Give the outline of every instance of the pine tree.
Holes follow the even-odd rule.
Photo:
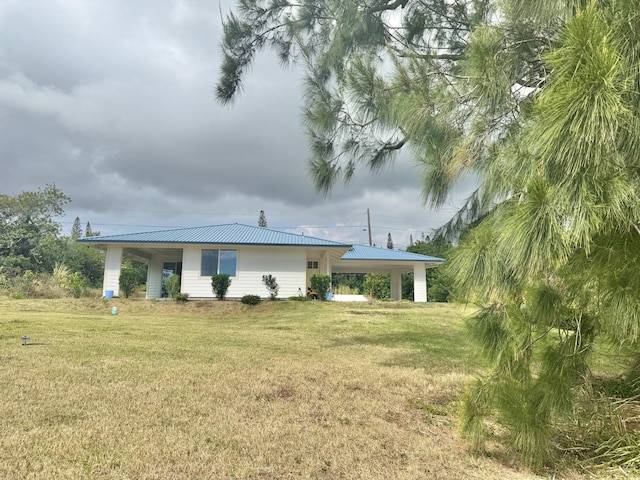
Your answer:
[[[261,227],[267,227],[267,222],[264,210],[260,210],[258,222],[258,226]]]
[[[79,217],[76,217],[74,221],[73,226],[71,232],[71,236],[74,240],[78,239],[82,237],[82,230],[81,226],[80,219]]]
[[[91,226],[89,222],[87,222],[85,230],[85,237],[98,236],[100,236],[100,231],[93,231]]]
[[[640,45],[637,33],[640,22],[639,0],[592,1],[540,0],[475,0],[448,2],[305,0],[292,4],[271,0],[245,3],[224,21],[224,60],[216,94],[223,103],[232,100],[259,48],[274,48],[284,61],[297,61],[306,67],[304,120],[311,145],[309,169],[319,192],[328,193],[338,180],[348,182],[361,165],[377,173],[407,147],[424,167],[423,197],[430,206],[443,207],[457,181],[470,174],[480,183],[457,214],[437,233],[452,240],[464,232],[447,266],[459,295],[484,305],[470,323],[472,335],[492,364],[492,371],[466,396],[463,429],[478,448],[483,440],[487,419],[501,423],[508,433],[507,444],[530,465],[540,465],[553,454],[552,438],[568,438],[558,429],[567,428],[579,395],[581,404],[598,397],[593,350],[613,339],[625,345],[628,373],[618,367],[619,380],[629,391],[640,393],[640,282],[635,281],[640,263],[640,170],[637,166],[640,137]]]
[[[387,249],[392,249],[394,248],[394,244],[390,233],[388,233],[387,244]]]

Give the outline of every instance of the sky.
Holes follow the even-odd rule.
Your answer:
[[[105,235],[227,223],[257,224],[260,210],[264,210],[269,228],[350,243],[368,243],[367,208],[370,213],[373,244],[385,246],[390,232],[395,247],[401,249],[446,222],[462,204],[466,191],[464,184],[446,207],[434,212],[423,205],[420,187],[421,169],[408,157],[401,157],[377,176],[361,169],[349,185],[337,185],[328,197],[317,193],[307,172],[308,147],[301,120],[301,72],[296,66],[283,68],[271,54],[260,55],[244,81],[244,92],[228,107],[216,102],[214,91],[220,67],[222,19],[233,8],[233,0],[0,0],[0,194],[12,195],[54,184],[72,199],[60,220],[63,232],[69,234],[75,217]]]

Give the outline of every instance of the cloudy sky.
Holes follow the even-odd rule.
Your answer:
[[[420,203],[420,168],[404,158],[376,177],[363,170],[349,186],[338,186],[327,199],[316,193],[306,171],[307,147],[301,123],[300,72],[293,68],[282,69],[273,57],[261,56],[246,79],[244,92],[230,108],[220,105],[213,96],[220,63],[221,16],[231,9],[233,0],[0,0],[0,193],[12,195],[53,183],[72,198],[61,224],[68,234],[76,216],[104,234],[237,222],[256,225],[260,209],[265,211],[269,227],[353,243],[367,243],[366,210],[370,210],[374,244],[384,245],[390,232],[397,248],[406,248],[411,233],[415,240],[445,222],[462,202],[454,200],[442,211],[429,211]]]

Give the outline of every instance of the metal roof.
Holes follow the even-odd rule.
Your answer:
[[[363,245],[354,245],[340,258],[343,260],[354,260],[373,261],[371,260],[385,261],[429,262],[440,263],[444,262],[444,259],[425,255],[402,251]]]
[[[340,247],[347,248],[352,245],[312,237],[273,230],[263,227],[258,227],[234,223],[236,224],[217,225],[125,234],[104,236],[86,237],[78,240],[79,242],[100,244],[109,243],[166,243],[170,244],[179,243],[202,244],[237,245],[295,246],[316,247]]]

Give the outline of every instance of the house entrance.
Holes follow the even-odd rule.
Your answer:
[[[181,280],[182,274],[182,262],[163,262],[162,279],[162,285],[161,298],[168,298],[169,294],[166,288],[165,283],[173,274],[177,274]]]
[[[306,277],[307,287],[311,286],[310,285],[310,279],[312,275],[319,273],[319,260],[317,259],[307,260],[307,268],[306,273],[307,271]]]

